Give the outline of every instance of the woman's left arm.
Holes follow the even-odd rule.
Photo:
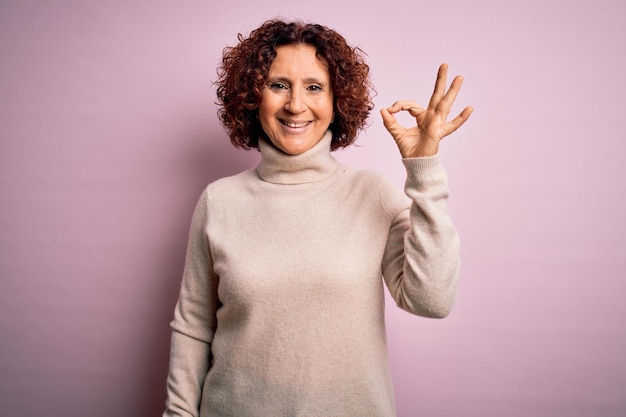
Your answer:
[[[388,287],[398,306],[414,314],[429,317],[444,317],[448,315],[455,301],[460,259],[459,237],[447,210],[448,185],[446,172],[440,164],[437,154],[440,141],[445,137],[459,128],[471,115],[473,108],[467,107],[454,119],[447,121],[448,115],[462,84],[462,77],[456,76],[446,93],[447,64],[442,64],[439,69],[434,91],[426,110],[414,101],[399,101],[381,111],[384,124],[395,140],[401,153],[407,172],[405,191],[412,201],[409,209],[399,211],[392,223],[383,262],[383,273]],[[400,125],[393,114],[407,110],[416,120],[416,126],[406,128]],[[389,195],[389,200],[396,200]]]
[[[394,213],[386,244],[383,260],[383,275],[390,293],[399,307],[413,314],[434,318],[442,318],[448,315],[455,302],[460,260],[460,246],[458,233],[449,215],[447,207],[448,188],[446,172],[440,164],[437,156],[430,157],[402,159],[408,174],[404,190],[411,200],[410,206],[406,206],[406,197],[399,196],[400,192],[391,184],[381,187],[380,202],[387,206],[386,212]]]

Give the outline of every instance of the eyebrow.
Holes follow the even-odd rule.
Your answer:
[[[323,85],[328,85],[329,83],[330,82],[322,81],[321,79],[313,77],[308,77],[310,78],[306,78],[302,81],[306,84],[310,84],[313,83]],[[269,77],[268,76],[267,81],[281,81],[289,83],[291,83],[291,81],[289,77],[283,76],[275,76],[273,77]]]

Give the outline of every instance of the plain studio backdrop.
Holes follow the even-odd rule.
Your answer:
[[[86,416],[159,416],[164,406],[171,320],[180,282],[191,212],[203,188],[211,181],[256,165],[258,153],[233,149],[216,116],[214,79],[223,48],[271,17],[299,18],[331,26],[367,53],[377,93],[370,128],[358,138],[358,146],[335,154],[346,164],[380,170],[402,187],[404,176],[398,151],[382,125],[378,110],[402,98],[428,103],[438,65],[448,61],[451,75],[463,74],[466,79],[453,112],[471,104],[476,110],[467,124],[443,142],[440,155],[450,176],[450,209],[462,239],[462,269],[458,304],[449,318],[440,321],[413,317],[387,302],[387,329],[399,416],[471,417],[626,416],[626,305],[625,136],[623,122],[626,111],[626,3],[619,1],[354,1],[77,1],[0,1],[0,415],[21,417]]]

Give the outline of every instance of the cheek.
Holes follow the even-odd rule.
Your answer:
[[[269,120],[270,113],[268,110],[267,106],[262,103],[261,104],[258,109],[258,113],[257,117],[261,123],[262,127],[266,125],[268,120]]]
[[[262,131],[269,137],[273,136],[272,135],[272,125],[274,118],[274,112],[272,112],[270,108],[269,109],[266,101],[264,105],[263,101],[259,106],[257,118],[258,118]]]
[[[326,107],[327,105],[327,107],[330,120],[331,124],[334,120],[335,116],[335,105],[333,97],[331,96],[328,100]]]
[[[332,102],[331,102],[329,106],[328,112],[328,116],[329,118],[331,123],[334,121],[335,117],[335,109]]]
[[[260,120],[268,120],[272,118],[275,114],[280,106],[279,100],[274,97],[264,94],[258,108],[259,116]]]

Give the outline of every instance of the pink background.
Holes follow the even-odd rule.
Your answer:
[[[377,91],[377,109],[404,98],[427,102],[439,62],[449,62],[451,72],[466,76],[456,111],[470,103],[476,110],[468,124],[444,142],[441,156],[450,174],[450,207],[464,244],[459,302],[452,315],[443,321],[415,318],[388,305],[389,343],[400,416],[474,417],[505,416],[626,416],[626,303],[625,140],[623,122],[626,111],[626,3],[617,0],[435,1],[311,1],[298,4],[277,0],[255,1],[14,1],[0,0],[0,414],[10,416],[159,416],[163,407],[171,318],[181,276],[190,212],[206,183],[256,164],[256,153],[233,150],[215,115],[213,79],[222,48],[270,17],[300,17],[332,26],[368,53]],[[403,175],[397,151],[375,111],[369,131],[358,139],[360,145],[336,156],[352,166],[377,168],[402,185]]]

